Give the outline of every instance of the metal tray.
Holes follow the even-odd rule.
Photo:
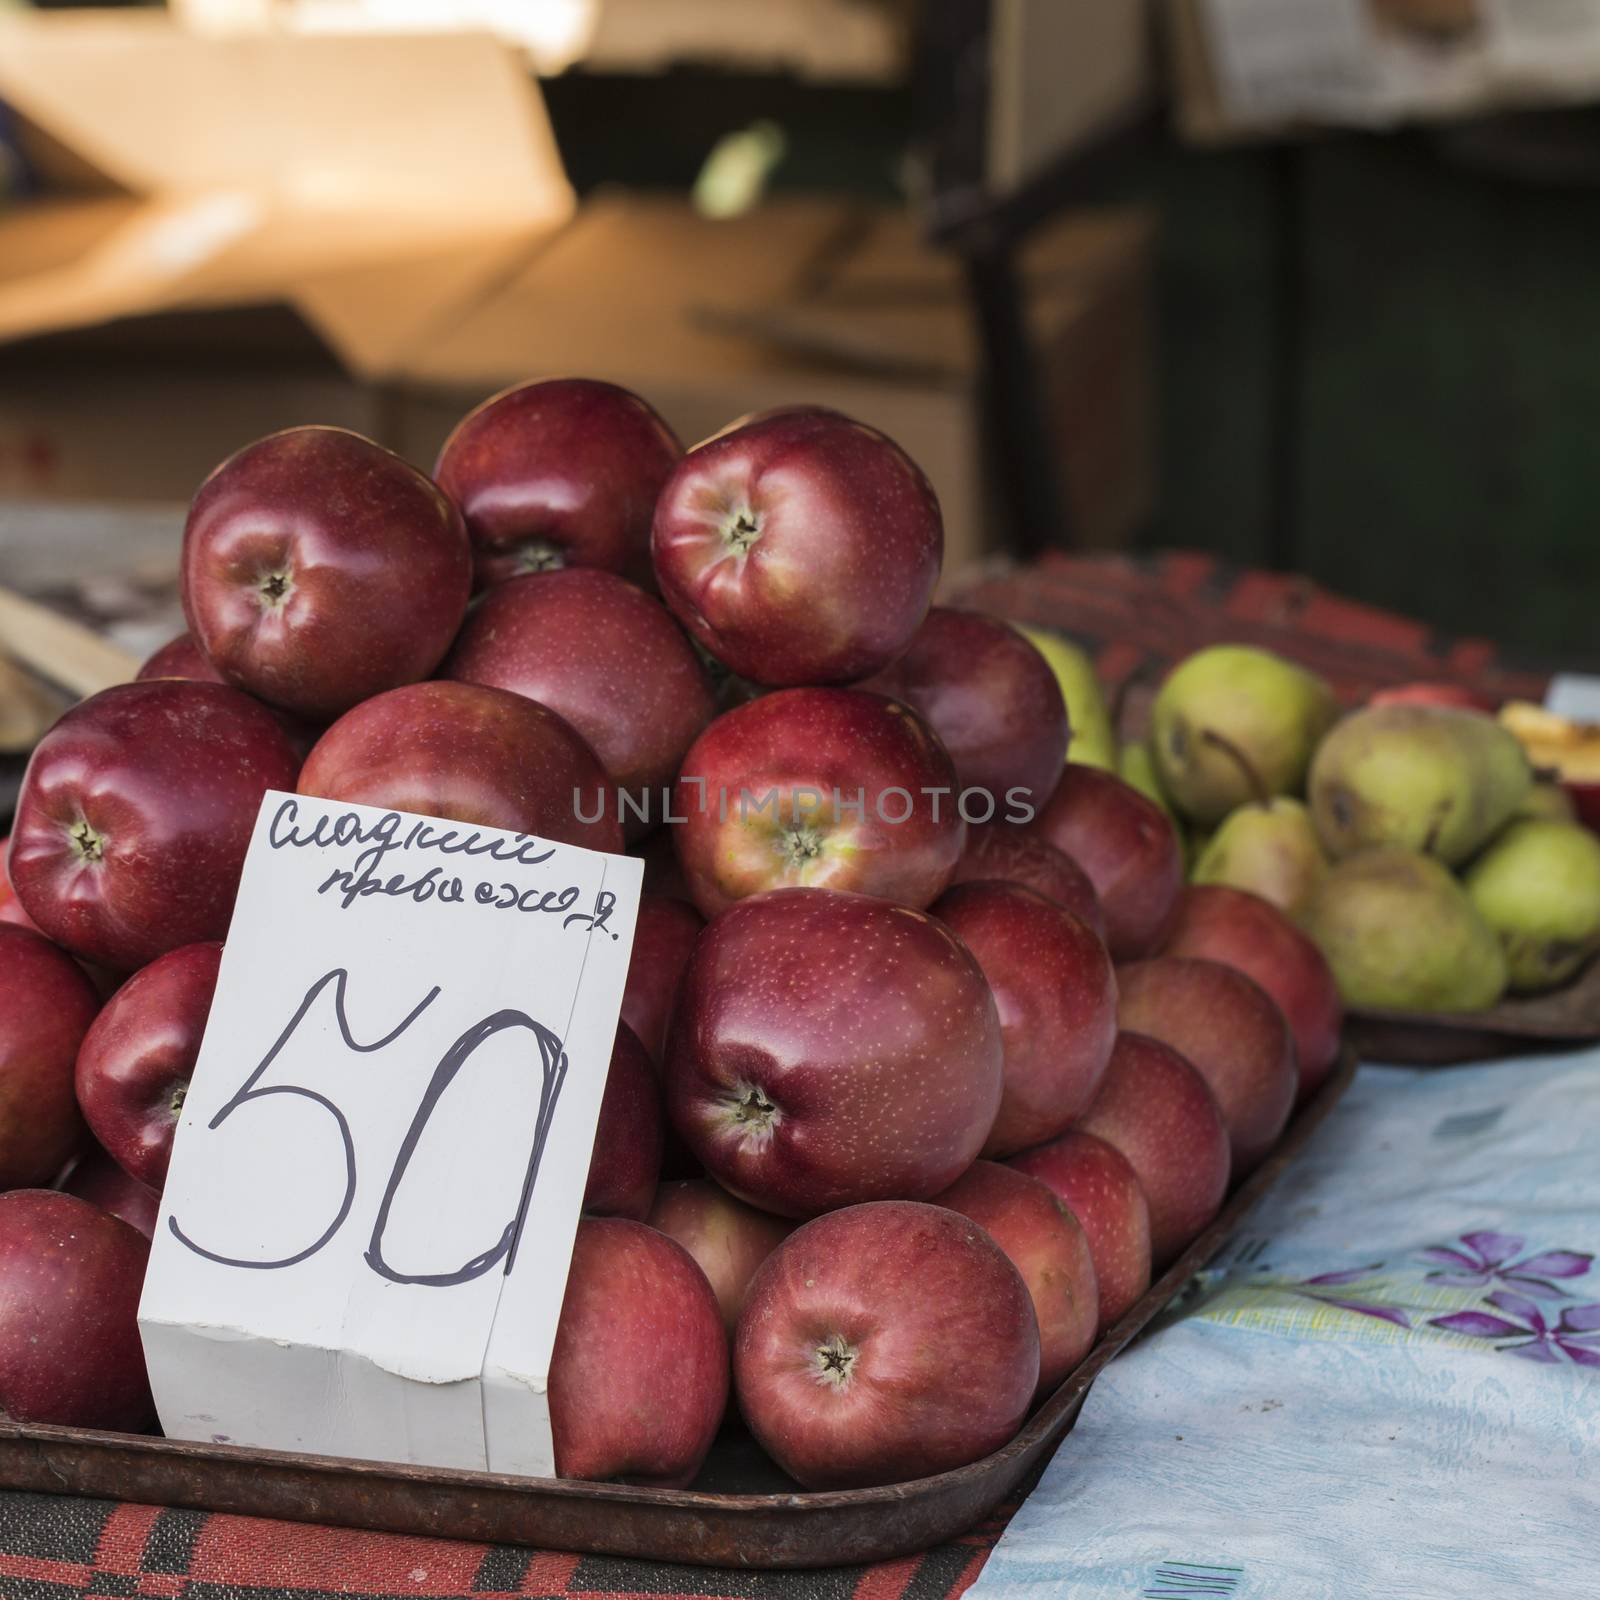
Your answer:
[[[1045,1463],[1074,1424],[1093,1380],[1223,1246],[1251,1206],[1268,1190],[1352,1082],[1357,1057],[1348,1044],[1335,1072],[1293,1119],[1276,1148],[1229,1198],[1217,1217],[1001,1449],[964,1468],[901,1484],[865,1490],[807,1493],[783,1479],[744,1436],[726,1433],[694,1488],[670,1490],[355,1461],[116,1433],[0,1422],[0,1488],[108,1498],[391,1532],[728,1567],[803,1568],[865,1563],[919,1552],[970,1530]]]
[[[1377,1010],[1353,1012],[1348,1019],[1348,1032],[1362,1059],[1414,1065],[1453,1065],[1527,1054],[1537,1050],[1600,1041],[1600,959],[1595,959],[1567,985],[1546,994],[1505,1000],[1493,1008],[1478,1013],[1456,1014]]]

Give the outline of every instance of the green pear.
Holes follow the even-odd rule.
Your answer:
[[[1456,878],[1432,856],[1390,846],[1366,851],[1336,863],[1306,907],[1302,923],[1328,960],[1347,1006],[1430,1012],[1469,1012],[1489,1008],[1502,996],[1508,978],[1502,946]]]
[[[1492,838],[1527,799],[1534,777],[1522,744],[1493,718],[1477,712],[1435,705],[1390,704],[1367,707],[1345,718],[1322,743],[1310,768],[1309,795],[1313,816],[1325,849],[1335,860],[1372,846],[1391,845],[1426,852],[1453,866],[1465,860]]]
[[[1559,782],[1545,780],[1535,782],[1513,819],[1528,818],[1562,822],[1576,821],[1576,809],[1569,793]]]
[[[1067,707],[1071,735],[1066,760],[1115,772],[1117,767],[1117,745],[1104,695],[1089,657],[1081,648],[1057,634],[1020,623],[1014,624],[1042,654],[1053,671]]]
[[[1196,859],[1190,877],[1195,884],[1222,884],[1251,892],[1273,903],[1297,921],[1329,869],[1307,807],[1297,800],[1282,796],[1241,806],[1226,817]]]
[[[1270,795],[1299,793],[1315,747],[1337,716],[1337,704],[1328,685],[1313,673],[1270,652],[1243,646],[1222,645],[1205,648],[1180,663],[1165,680],[1151,708],[1151,742],[1161,782],[1178,809],[1200,822],[1213,825],[1254,796],[1256,787],[1241,768],[1241,757]]]
[[[1512,991],[1534,994],[1558,986],[1573,976],[1600,948],[1600,838],[1574,822],[1526,819],[1513,822],[1470,867],[1464,878],[1467,893],[1504,948]]]

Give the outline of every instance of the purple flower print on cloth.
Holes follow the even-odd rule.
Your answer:
[[[1388,1321],[1408,1331],[1412,1326],[1408,1312],[1400,1307],[1384,1304],[1376,1300],[1345,1297],[1324,1292],[1329,1289],[1372,1279],[1372,1275],[1383,1267],[1384,1263],[1380,1262],[1356,1269],[1326,1273],[1303,1280],[1296,1290],[1303,1297],[1360,1314]]]
[[[1541,1363],[1559,1363],[1563,1356],[1577,1365],[1600,1368],[1600,1303],[1565,1306],[1558,1321],[1552,1326],[1539,1306],[1525,1296],[1509,1291],[1497,1291],[1484,1298],[1506,1316],[1497,1316],[1483,1311],[1464,1311],[1430,1319],[1431,1325],[1476,1338],[1511,1341],[1497,1345],[1498,1350]]]
[[[1571,1293],[1550,1280],[1579,1278],[1587,1274],[1594,1256],[1568,1250],[1545,1251],[1514,1260],[1525,1244],[1524,1238],[1485,1230],[1462,1235],[1457,1246],[1433,1246],[1419,1252],[1424,1259],[1436,1264],[1438,1269],[1427,1273],[1428,1280],[1450,1287],[1487,1287],[1497,1282],[1530,1297],[1547,1300],[1569,1298]]]

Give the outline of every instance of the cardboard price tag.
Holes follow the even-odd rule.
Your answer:
[[[545,1384],[631,950],[643,864],[524,835],[272,792],[258,815],[199,1060],[183,1107],[139,1313],[159,1419],[168,1436],[382,1460],[537,1474],[554,1472]]]

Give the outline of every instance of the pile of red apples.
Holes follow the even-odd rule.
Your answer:
[[[681,1486],[693,1480],[720,1426],[742,1426],[805,1488],[876,1485],[959,1467],[1001,1446],[1207,1224],[1336,1059],[1340,1004],[1321,955],[1267,902],[1227,888],[1184,889],[1174,830],[1156,805],[1106,771],[1066,763],[1069,721],[1050,666],[1007,622],[931,605],[943,553],[939,507],[921,470],[881,433],[827,410],[794,407],[743,420],[687,453],[645,401],[603,382],[527,384],[486,402],[456,427],[431,478],[355,433],[309,426],[259,440],[220,465],[197,492],[186,526],[180,586],[189,627],[138,674],[66,713],[32,756],[11,833],[0,945],[0,1411],[17,1420],[134,1430],[154,1423],[134,1319],[148,1243],[259,800],[269,788],[437,816],[645,858],[646,884],[549,1387],[557,1467],[564,1476]]]

